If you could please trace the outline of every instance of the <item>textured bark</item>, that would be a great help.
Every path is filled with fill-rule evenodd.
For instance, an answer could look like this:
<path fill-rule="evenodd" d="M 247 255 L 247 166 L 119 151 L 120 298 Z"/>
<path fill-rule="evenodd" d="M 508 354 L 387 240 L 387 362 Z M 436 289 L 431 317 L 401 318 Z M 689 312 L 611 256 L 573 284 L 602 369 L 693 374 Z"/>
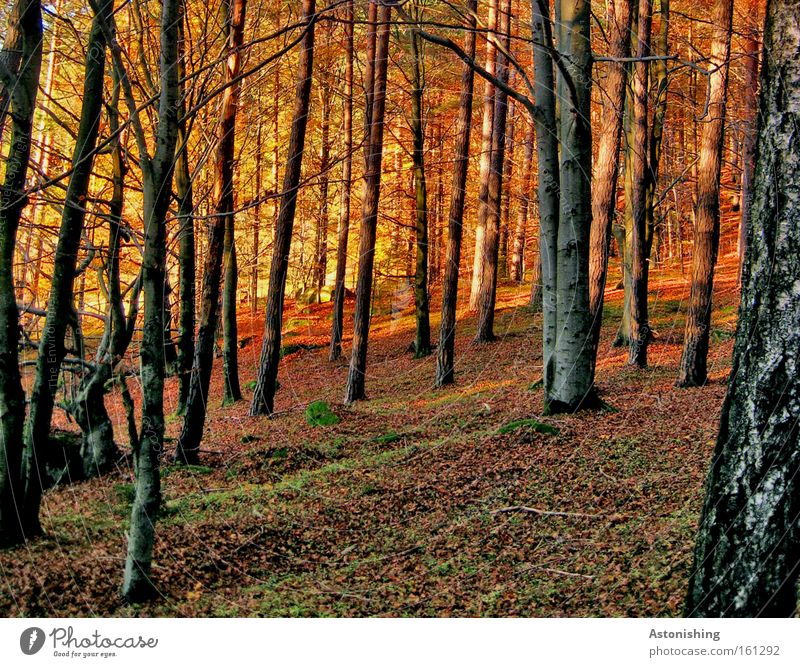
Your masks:
<path fill-rule="evenodd" d="M 709 77 L 708 114 L 702 127 L 696 203 L 691 285 L 683 351 L 676 385 L 681 387 L 702 386 L 707 381 L 707 358 L 709 341 L 714 272 L 719 246 L 720 222 L 719 197 L 725 111 L 727 96 L 729 61 L 732 30 L 733 0 L 718 0 L 714 16 L 714 34 L 709 66 L 713 70 Z"/>
<path fill-rule="evenodd" d="M 163 0 L 161 12 L 160 45 L 160 91 L 154 156 L 149 158 L 141 126 L 137 130 L 143 176 L 143 211 L 145 233 L 142 272 L 144 300 L 144 317 L 140 356 L 142 399 L 141 437 L 135 458 L 137 471 L 122 592 L 127 601 L 136 601 L 149 598 L 158 593 L 150 577 L 156 518 L 160 503 L 160 484 L 159 457 L 163 450 L 164 422 L 163 397 L 164 384 L 163 309 L 163 292 L 165 281 L 166 230 L 165 222 L 172 190 L 172 179 L 177 138 L 177 122 L 180 100 L 178 81 L 178 27 L 180 20 L 179 0 Z M 116 65 L 120 70 L 121 58 L 116 53 Z"/>
<path fill-rule="evenodd" d="M 477 304 L 478 320 L 475 341 L 481 343 L 494 341 L 495 337 L 493 329 L 499 254 L 501 214 L 501 203 L 508 109 L 508 95 L 503 89 L 497 89 L 494 95 L 493 123 L 487 196 L 485 209 L 487 215 L 481 252 L 481 265 Z M 498 7 L 497 34 L 503 48 L 498 50 L 496 61 L 496 76 L 501 83 L 507 84 L 509 80 L 509 68 L 508 59 L 502 50 L 508 50 L 510 45 L 510 0 L 499 0 Z"/>
<path fill-rule="evenodd" d="M 329 183 L 330 153 L 331 149 L 330 134 L 332 98 L 332 87 L 327 71 L 321 75 L 320 93 L 322 110 L 321 127 L 320 185 L 320 208 L 316 234 L 314 274 L 314 286 L 317 302 L 321 302 L 321 293 L 326 281 L 327 271 L 327 259 L 328 249 L 327 242 L 329 219 L 329 206 L 328 201 Z"/>
<path fill-rule="evenodd" d="M 593 392 L 591 332 L 591 318 L 589 310 L 588 252 L 591 221 L 591 174 L 592 140 L 590 123 L 591 113 L 591 86 L 590 3 L 586 0 L 560 0 L 557 13 L 559 29 L 558 49 L 563 56 L 567 75 L 559 68 L 556 82 L 557 96 L 560 101 L 559 120 L 561 146 L 560 161 L 560 202 L 556 257 L 557 336 L 555 345 L 552 383 L 545 398 L 549 412 L 571 412 L 586 404 Z"/>
<path fill-rule="evenodd" d="M 340 358 L 342 337 L 346 271 L 347 267 L 347 251 L 349 238 L 352 180 L 352 153 L 353 149 L 352 126 L 353 96 L 353 65 L 354 57 L 353 34 L 353 0 L 348 0 L 345 9 L 345 30 L 346 52 L 343 130 L 345 146 L 345 155 L 343 163 L 342 184 L 342 197 L 337 236 L 337 265 L 333 296 L 332 328 L 329 359 L 334 362 Z"/>
<path fill-rule="evenodd" d="M 533 55 L 535 75 L 535 102 L 540 112 L 535 121 L 538 172 L 539 232 L 540 276 L 543 319 L 543 381 L 545 393 L 545 404 L 549 403 L 553 387 L 557 326 L 556 309 L 556 252 L 559 222 L 560 177 L 558 161 L 558 133 L 556 121 L 555 80 L 552 54 L 554 45 L 550 16 L 549 0 L 531 0 L 533 23 Z M 532 282 L 532 301 L 536 283 Z"/>
<path fill-rule="evenodd" d="M 412 69 L 412 110 L 411 129 L 413 137 L 413 147 L 412 156 L 414 168 L 414 213 L 416 237 L 416 255 L 414 279 L 415 311 L 415 357 L 420 358 L 431 354 L 430 316 L 429 309 L 428 280 L 428 195 L 424 154 L 425 150 L 425 131 L 423 119 L 423 97 L 424 85 L 420 38 L 416 32 L 411 33 Z"/>
<path fill-rule="evenodd" d="M 25 395 L 22 387 L 18 364 L 19 322 L 13 274 L 13 259 L 21 213 L 25 205 L 24 187 L 29 160 L 34 110 L 42 58 L 42 35 L 41 6 L 39 0 L 17 0 L 12 7 L 2 54 L 3 59 L 0 83 L 0 104 L 5 96 L 11 122 L 11 132 L 9 150 L 5 165 L 5 176 L 0 195 L 0 545 L 16 544 L 24 538 L 18 504 L 22 494 L 23 427 L 25 416 Z M 11 51 L 20 53 L 17 65 L 7 64 L 7 57 Z M 0 126 L 5 124 L 5 109 L 1 109 Z"/>
<path fill-rule="evenodd" d="M 313 62 L 314 36 L 316 20 L 315 0 L 303 0 L 302 17 L 305 33 L 301 42 L 301 54 L 298 64 L 294 111 L 278 219 L 276 226 L 266 308 L 265 329 L 255 390 L 250 408 L 250 415 L 269 414 L 273 412 L 275 391 L 280 357 L 281 331 L 284 297 L 290 247 L 302 166 L 302 161 L 310 102 Z"/>
<path fill-rule="evenodd" d="M 516 139 L 516 129 L 517 123 L 515 102 L 513 98 L 508 101 L 508 113 L 506 137 L 506 147 L 503 165 L 503 179 L 504 185 L 501 195 L 500 220 L 500 234 L 497 272 L 499 281 L 509 280 L 509 254 L 510 222 L 512 207 L 512 182 L 514 174 Z M 514 70 L 510 70 L 510 75 L 514 75 Z M 512 76 L 509 83 L 514 82 Z"/>
<path fill-rule="evenodd" d="M 649 113 L 648 106 L 649 64 L 645 59 L 649 57 L 653 6 L 652 0 L 640 0 L 639 6 L 636 57 L 632 74 L 632 112 L 633 136 L 631 168 L 631 206 L 632 220 L 627 240 L 628 244 L 630 279 L 629 313 L 630 323 L 629 364 L 642 368 L 647 367 L 647 350 L 650 338 L 648 314 L 647 258 L 647 191 L 649 179 L 648 139 L 649 135 L 648 122 Z"/>
<path fill-rule="evenodd" d="M 238 367 L 238 337 L 237 306 L 236 302 L 238 289 L 238 265 L 235 241 L 234 216 L 232 209 L 225 221 L 225 230 L 223 251 L 224 277 L 222 304 L 223 339 L 223 404 L 228 405 L 242 400 Z"/>
<path fill-rule="evenodd" d="M 527 233 L 527 229 L 530 207 L 530 191 L 532 180 L 533 144 L 533 125 L 529 124 L 527 128 L 524 143 L 524 154 L 521 172 L 521 180 L 516 222 L 511 263 L 511 280 L 522 283 L 526 260 L 525 248 Z"/>
<path fill-rule="evenodd" d="M 99 13 L 93 21 L 87 47 L 81 115 L 72 160 L 72 172 L 67 189 L 53 266 L 46 318 L 39 345 L 35 379 L 30 398 L 30 409 L 25 429 L 25 486 L 23 517 L 25 535 L 34 535 L 40 532 L 39 514 L 44 474 L 41 466 L 47 457 L 45 451 L 49 444 L 50 427 L 62 361 L 66 353 L 65 341 L 66 331 L 74 313 L 73 292 L 80 241 L 83 232 L 89 183 L 94 161 L 93 156 L 101 122 L 106 52 L 106 45 L 102 27 L 113 7 L 113 2 L 106 0 L 98 7 Z M 106 466 L 109 462 L 99 459 L 98 465 Z"/>
<path fill-rule="evenodd" d="M 685 610 L 688 616 L 786 617 L 795 614 L 800 557 L 800 454 L 797 426 L 800 415 L 800 333 L 796 324 L 800 318 L 800 292 L 796 281 L 800 271 L 800 155 L 797 150 L 800 109 L 800 6 L 789 0 L 773 0 L 768 2 L 756 167 L 753 188 L 752 215 L 742 282 L 741 304 L 728 392 L 722 411 L 721 426 L 706 489 Z"/>
<path fill-rule="evenodd" d="M 489 202 L 489 180 L 490 176 L 495 104 L 495 85 L 490 78 L 484 78 L 483 107 L 479 184 L 480 182 L 477 220 L 475 234 L 475 247 L 470 297 L 470 309 L 477 309 L 478 305 L 480 289 L 483 279 L 485 232 L 490 217 Z M 486 27 L 485 71 L 492 77 L 496 74 L 497 49 L 496 44 L 496 32 L 498 17 L 498 0 L 489 0 Z"/>
<path fill-rule="evenodd" d="M 371 68 L 373 78 L 368 99 L 370 133 L 365 152 L 364 195 L 362 201 L 362 218 L 359 245 L 359 260 L 354 319 L 354 330 L 353 345 L 344 400 L 346 404 L 365 398 L 365 382 L 371 298 L 378 209 L 379 204 L 383 140 L 391 8 L 382 4 L 379 9 L 374 62 Z"/>
<path fill-rule="evenodd" d="M 602 321 L 604 294 L 607 277 L 610 242 L 616 209 L 620 146 L 627 75 L 627 66 L 621 62 L 610 62 L 606 79 L 602 118 L 598 141 L 598 151 L 592 183 L 592 225 L 590 235 L 590 260 L 589 275 L 593 354 L 596 359 Z M 622 59 L 630 55 L 630 36 L 632 13 L 632 0 L 608 0 L 607 7 L 610 58 Z"/>
<path fill-rule="evenodd" d="M 463 220 L 469 157 L 469 149 L 471 129 L 474 75 L 473 68 L 465 62 L 462 71 L 458 114 L 456 124 L 456 141 L 454 151 L 455 155 L 448 226 L 449 231 L 443 288 L 442 308 L 435 383 L 437 388 L 454 382 L 454 350 L 459 270 L 461 258 L 461 244 L 463 233 Z M 477 0 L 468 0 L 467 11 L 467 29 L 465 38 L 464 51 L 471 61 L 475 57 L 475 33 Z"/>

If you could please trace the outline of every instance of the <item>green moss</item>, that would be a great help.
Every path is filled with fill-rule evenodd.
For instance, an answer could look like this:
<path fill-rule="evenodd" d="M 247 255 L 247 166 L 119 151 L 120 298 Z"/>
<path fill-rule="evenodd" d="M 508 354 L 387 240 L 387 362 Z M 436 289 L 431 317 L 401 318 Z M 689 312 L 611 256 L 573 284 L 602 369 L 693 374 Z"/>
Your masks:
<path fill-rule="evenodd" d="M 531 419 L 524 419 L 520 420 L 516 420 L 503 425 L 498 431 L 499 434 L 507 434 L 522 429 L 530 430 L 549 435 L 556 435 L 560 432 L 558 429 L 552 426 L 538 422 L 537 420 Z"/>
<path fill-rule="evenodd" d="M 314 401 L 307 406 L 305 413 L 306 420 L 310 426 L 330 426 L 339 423 L 340 419 L 335 413 L 333 413 L 327 403 L 323 401 Z"/>

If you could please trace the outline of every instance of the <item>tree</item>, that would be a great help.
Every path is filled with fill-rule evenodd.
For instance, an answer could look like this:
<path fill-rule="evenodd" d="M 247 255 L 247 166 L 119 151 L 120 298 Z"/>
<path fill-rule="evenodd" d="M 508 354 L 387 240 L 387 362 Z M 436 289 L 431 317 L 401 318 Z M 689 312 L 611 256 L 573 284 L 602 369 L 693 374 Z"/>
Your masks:
<path fill-rule="evenodd" d="M 315 0 L 303 0 L 302 11 L 302 21 L 304 33 L 301 43 L 301 54 L 298 64 L 294 114 L 288 149 L 288 155 L 278 218 L 276 226 L 265 319 L 265 329 L 255 389 L 250 408 L 250 415 L 271 414 L 273 410 L 278 368 L 280 358 L 281 330 L 285 287 L 292 233 L 295 215 L 310 101 L 313 64 L 314 36 L 316 17 Z"/>
<path fill-rule="evenodd" d="M 685 610 L 688 616 L 790 616 L 796 611 L 798 577 L 800 565 L 798 514 L 800 510 L 800 450 L 797 437 L 797 423 L 800 416 L 800 384 L 796 367 L 800 354 L 800 295 L 796 287 L 800 266 L 800 156 L 794 148 L 800 103 L 800 6 L 789 0 L 770 0 L 767 9 L 757 152 L 751 218 L 742 281 L 742 293 L 731 373 L 697 537 L 694 561 Z M 724 21 L 716 26 L 724 31 Z"/>
<path fill-rule="evenodd" d="M 10 147 L 5 166 L 5 176 L 0 195 L 0 545 L 16 544 L 23 539 L 23 529 L 17 501 L 23 493 L 22 474 L 23 427 L 25 416 L 25 396 L 20 377 L 18 352 L 19 336 L 19 319 L 13 275 L 13 257 L 21 214 L 26 201 L 24 191 L 30 153 L 33 120 L 42 56 L 42 35 L 41 6 L 39 0 L 15 0 L 7 22 L 9 27 L 0 57 L 0 127 L 5 126 L 7 115 L 11 121 Z"/>
<path fill-rule="evenodd" d="M 448 226 L 449 230 L 442 301 L 442 308 L 435 383 L 437 388 L 454 382 L 454 348 L 456 324 L 457 291 L 461 257 L 461 244 L 463 232 L 464 205 L 466 193 L 472 113 L 474 73 L 473 67 L 467 61 L 462 69 L 458 114 L 456 124 L 456 136 L 455 155 Z M 467 24 L 464 51 L 471 61 L 475 56 L 475 35 L 477 0 L 468 0 L 467 11 Z"/>
<path fill-rule="evenodd" d="M 367 126 L 369 130 L 369 137 L 365 147 L 364 195 L 362 201 L 362 218 L 359 245 L 359 257 L 355 312 L 353 345 L 344 400 L 346 404 L 365 398 L 365 382 L 371 298 L 382 163 L 385 106 L 391 7 L 381 4 L 377 12 L 377 25 L 375 38 L 374 61 L 370 68 L 367 83 Z M 371 5 L 375 4 L 374 0 L 370 0 Z"/>
<path fill-rule="evenodd" d="M 178 440 L 176 459 L 185 463 L 196 464 L 204 427 L 218 320 L 218 307 L 226 238 L 230 241 L 233 212 L 233 170 L 236 109 L 238 101 L 238 80 L 241 58 L 240 52 L 243 41 L 246 0 L 235 0 L 230 4 L 224 3 L 222 8 L 227 46 L 225 77 L 226 86 L 220 110 L 220 122 L 217 127 L 217 148 L 214 166 L 214 216 L 211 224 L 203 278 L 199 324 L 184 421 Z M 226 399 L 232 390 L 226 379 Z M 235 379 L 238 388 L 238 373 Z M 232 250 L 229 242 L 228 251 Z"/>
<path fill-rule="evenodd" d="M 521 172 L 521 184 L 518 199 L 517 220 L 514 233 L 511 266 L 511 278 L 514 282 L 522 283 L 526 258 L 525 247 L 527 235 L 528 218 L 531 211 L 531 205 L 530 190 L 532 186 L 532 169 L 534 145 L 534 131 L 533 124 L 529 124 L 524 138 L 524 154 Z"/>
<path fill-rule="evenodd" d="M 702 127 L 698 175 L 691 285 L 683 351 L 676 385 L 681 387 L 702 386 L 707 381 L 707 358 L 709 341 L 714 272 L 719 246 L 720 220 L 719 199 L 724 125 L 727 96 L 729 62 L 733 12 L 733 0 L 717 0 L 714 18 L 714 34 L 709 62 L 710 69 L 707 117 Z"/>
<path fill-rule="evenodd" d="M 346 49 L 344 105 L 343 114 L 344 150 L 342 181 L 342 197 L 337 236 L 337 257 L 336 274 L 333 293 L 332 332 L 328 359 L 335 362 L 341 355 L 341 344 L 343 328 L 343 316 L 347 262 L 347 251 L 349 235 L 352 181 L 352 153 L 353 149 L 352 126 L 353 104 L 353 62 L 354 58 L 353 35 L 353 0 L 348 0 L 345 6 L 345 37 Z"/>

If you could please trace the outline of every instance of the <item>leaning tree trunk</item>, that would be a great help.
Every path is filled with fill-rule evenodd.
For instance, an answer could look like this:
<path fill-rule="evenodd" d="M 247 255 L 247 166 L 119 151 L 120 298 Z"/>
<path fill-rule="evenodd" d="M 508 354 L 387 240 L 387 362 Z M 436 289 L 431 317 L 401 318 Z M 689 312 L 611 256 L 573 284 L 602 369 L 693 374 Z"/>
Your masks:
<path fill-rule="evenodd" d="M 797 288 L 797 277 L 800 273 L 800 154 L 796 149 L 797 129 L 800 124 L 800 6 L 792 0 L 772 0 L 768 2 L 757 153 L 751 218 L 742 284 L 741 304 L 728 391 L 721 417 L 721 427 L 706 488 L 706 497 L 701 517 L 685 611 L 688 616 L 786 617 L 795 614 L 797 603 L 797 583 L 800 570 L 800 449 L 796 426 L 800 417 L 800 328 L 800 292 Z"/>
<path fill-rule="evenodd" d="M 621 60 L 630 55 L 631 7 L 633 0 L 610 0 L 607 4 L 609 32 L 609 55 L 608 72 L 605 84 L 606 94 L 603 99 L 603 113 L 598 142 L 598 154 L 595 164 L 592 189 L 592 225 L 590 235 L 590 259 L 589 276 L 593 355 L 596 360 L 602 322 L 604 294 L 607 279 L 609 252 L 612 228 L 616 209 L 620 146 L 627 75 L 627 67 Z"/>
<path fill-rule="evenodd" d="M 180 19 L 180 0 L 162 0 L 160 42 L 160 91 L 154 156 L 150 158 L 143 129 L 118 47 L 114 51 L 115 63 L 121 79 L 125 79 L 125 95 L 133 119 L 142 168 L 144 235 L 144 249 L 142 261 L 142 281 L 144 297 L 143 330 L 140 351 L 142 398 L 141 438 L 134 459 L 136 474 L 135 495 L 132 507 L 122 594 L 128 601 L 138 601 L 155 596 L 156 590 L 151 578 L 151 569 L 156 517 L 161 503 L 159 459 L 164 443 L 164 420 L 163 397 L 164 388 L 163 297 L 166 255 L 166 220 L 172 189 L 172 179 L 177 136 L 177 122 L 180 105 L 178 70 L 178 26 Z"/>
<path fill-rule="evenodd" d="M 546 405 L 552 392 L 555 359 L 554 355 L 557 329 L 556 312 L 556 250 L 559 222 L 560 176 L 558 162 L 559 147 L 556 120 L 556 110 L 554 64 L 552 54 L 554 49 L 549 0 L 531 0 L 532 8 L 533 55 L 535 75 L 535 103 L 540 112 L 534 119 L 536 136 L 538 173 L 539 231 L 540 277 L 542 297 L 543 327 L 543 381 Z"/>
<path fill-rule="evenodd" d="M 13 259 L 21 213 L 26 203 L 25 182 L 29 161 L 34 111 L 42 56 L 42 31 L 41 8 L 39 0 L 17 0 L 11 8 L 8 31 L 1 56 L 0 75 L 0 103 L 7 104 L 8 114 L 5 107 L 1 109 L 0 127 L 4 126 L 7 114 L 11 119 L 11 136 L 0 200 L 0 443 L 0 545 L 18 544 L 24 537 L 18 503 L 22 495 L 23 426 L 25 417 L 25 396 L 20 378 L 18 352 L 19 336 L 19 318 L 14 286 Z"/>
<path fill-rule="evenodd" d="M 646 265 L 647 261 L 647 192 L 649 180 L 648 129 L 648 91 L 650 44 L 653 5 L 652 0 L 640 0 L 638 16 L 638 26 L 636 56 L 632 76 L 632 115 L 633 131 L 631 187 L 631 202 L 632 222 L 627 240 L 630 255 L 629 344 L 629 364 L 642 368 L 647 367 L 647 350 L 650 338 L 648 315 L 648 291 Z"/>
<path fill-rule="evenodd" d="M 232 84 L 225 89 L 221 110 L 221 120 L 217 129 L 217 153 L 215 163 L 214 197 L 215 205 L 206 254 L 201 296 L 200 316 L 183 425 L 177 444 L 176 460 L 190 464 L 197 464 L 205 421 L 215 342 L 217 333 L 220 290 L 226 244 L 232 235 L 234 135 L 238 85 Z M 236 81 L 240 68 L 240 51 L 243 40 L 246 0 L 235 0 L 231 5 L 224 5 L 228 56 L 225 72 L 226 82 Z M 225 381 L 225 396 L 238 386 L 238 372 Z M 229 386 L 228 379 L 235 380 L 236 387 Z M 226 288 L 230 288 L 233 283 L 226 278 Z M 229 242 L 228 252 L 233 252 Z"/>
<path fill-rule="evenodd" d="M 94 162 L 94 152 L 101 122 L 106 54 L 106 44 L 102 27 L 113 7 L 111 0 L 105 0 L 98 8 L 98 14 L 94 18 L 87 48 L 81 116 L 72 159 L 72 172 L 67 189 L 53 266 L 46 318 L 39 345 L 35 378 L 30 400 L 30 409 L 25 431 L 25 486 L 23 518 L 26 535 L 34 535 L 40 532 L 39 512 L 45 474 L 43 468 L 47 455 L 51 422 L 61 365 L 66 353 L 65 341 L 66 331 L 74 309 L 73 292 L 79 246 L 84 227 L 89 182 Z M 105 467 L 108 463 L 103 452 L 96 464 Z"/>
<path fill-rule="evenodd" d="M 266 309 L 265 330 L 256 385 L 250 408 L 250 415 L 271 414 L 273 410 L 280 353 L 282 320 L 285 286 L 288 269 L 288 261 L 300 179 L 311 91 L 315 24 L 316 23 L 315 0 L 303 0 L 302 20 L 305 32 L 301 44 L 301 56 L 298 64 L 294 114 L 289 142 L 288 153 L 278 220 L 276 225 Z"/>
<path fill-rule="evenodd" d="M 508 94 L 502 89 L 497 89 L 494 94 L 493 124 L 486 206 L 487 218 L 485 226 L 481 254 L 481 264 L 477 303 L 478 319 L 475 341 L 481 343 L 490 342 L 496 339 L 493 328 L 498 267 L 501 215 L 501 204 L 506 137 L 506 124 L 508 112 Z M 507 84 L 509 80 L 509 63 L 506 54 L 510 46 L 510 20 L 511 0 L 500 0 L 498 8 L 498 34 L 503 48 L 498 50 L 496 61 L 496 76 L 500 83 Z"/>
<path fill-rule="evenodd" d="M 352 153 L 353 149 L 352 128 L 353 96 L 353 65 L 354 57 L 353 34 L 354 23 L 353 18 L 353 0 L 348 0 L 345 9 L 345 31 L 346 51 L 344 104 L 343 117 L 344 148 L 345 152 L 343 163 L 342 182 L 342 198 L 339 218 L 337 240 L 337 257 L 336 274 L 333 293 L 332 329 L 329 356 L 330 362 L 340 359 L 343 327 L 343 318 L 350 220 L 352 180 Z"/>
<path fill-rule="evenodd" d="M 415 357 L 419 358 L 431 355 L 430 319 L 428 285 L 428 198 L 424 155 L 423 92 L 424 88 L 420 39 L 416 32 L 411 33 L 412 67 L 412 113 L 411 126 L 413 138 L 413 149 L 412 153 L 414 169 L 416 248 L 416 260 L 414 284 L 416 333 L 415 344 Z"/>
<path fill-rule="evenodd" d="M 475 310 L 478 306 L 480 288 L 483 278 L 483 265 L 485 234 L 489 218 L 489 181 L 491 166 L 492 134 L 494 125 L 495 97 L 495 85 L 492 79 L 496 73 L 497 50 L 496 46 L 497 8 L 498 0 L 489 0 L 486 33 L 485 71 L 490 75 L 484 78 L 483 111 L 481 142 L 478 213 L 475 234 L 475 247 L 470 296 L 470 308 Z"/>
<path fill-rule="evenodd" d="M 461 257 L 461 244 L 463 233 L 463 220 L 469 160 L 469 149 L 471 129 L 474 71 L 468 62 L 462 68 L 461 85 L 458 114 L 456 124 L 453 176 L 448 227 L 449 231 L 442 299 L 442 308 L 435 383 L 437 388 L 454 382 L 454 351 L 459 272 Z M 477 0 L 468 0 L 466 33 L 464 51 L 471 61 L 475 56 L 475 35 Z"/>
<path fill-rule="evenodd" d="M 388 55 L 390 29 L 391 7 L 381 4 L 378 10 L 374 62 L 371 68 L 372 78 L 371 93 L 368 98 L 369 137 L 365 151 L 364 196 L 362 202 L 362 219 L 359 244 L 359 260 L 354 319 L 354 333 L 352 351 L 344 400 L 346 404 L 365 398 L 365 381 L 373 273 L 381 176 Z"/>
<path fill-rule="evenodd" d="M 703 386 L 707 379 L 707 360 L 709 341 L 714 272 L 718 252 L 720 228 L 720 182 L 725 113 L 727 96 L 729 61 L 732 30 L 733 0 L 717 0 L 714 21 L 714 35 L 709 66 L 712 70 L 709 76 L 708 117 L 702 127 L 698 175 L 691 285 L 683 351 L 676 385 L 682 387 Z"/>

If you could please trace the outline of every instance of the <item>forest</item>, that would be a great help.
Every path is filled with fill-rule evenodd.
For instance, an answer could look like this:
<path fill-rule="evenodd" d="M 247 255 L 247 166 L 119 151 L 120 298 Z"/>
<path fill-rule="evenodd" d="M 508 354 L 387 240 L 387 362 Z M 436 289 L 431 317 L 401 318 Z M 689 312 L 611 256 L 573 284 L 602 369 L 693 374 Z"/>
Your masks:
<path fill-rule="evenodd" d="M 135 0 L 9 0 L 0 7 L 0 430 L 0 611 L 5 616 L 589 616 L 796 617 L 800 544 L 800 7 L 795 0 Z"/>

